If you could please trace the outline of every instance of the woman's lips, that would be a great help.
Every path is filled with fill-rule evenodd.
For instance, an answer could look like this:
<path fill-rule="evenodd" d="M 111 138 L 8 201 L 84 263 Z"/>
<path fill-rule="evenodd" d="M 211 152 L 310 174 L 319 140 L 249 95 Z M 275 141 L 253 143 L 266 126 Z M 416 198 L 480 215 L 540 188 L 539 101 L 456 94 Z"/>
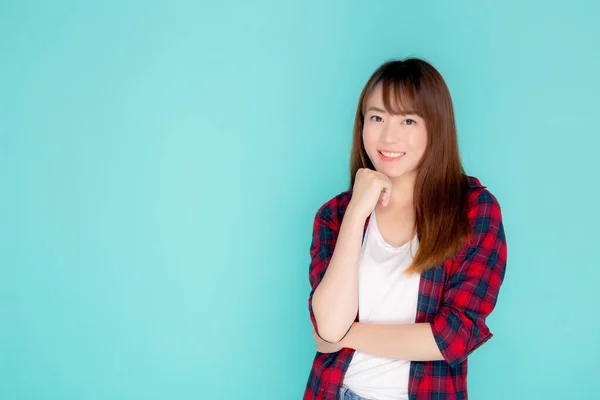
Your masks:
<path fill-rule="evenodd" d="M 384 161 L 393 162 L 391 161 L 396 161 L 402 158 L 406 153 L 402 152 L 396 152 L 378 151 L 380 158 Z"/>

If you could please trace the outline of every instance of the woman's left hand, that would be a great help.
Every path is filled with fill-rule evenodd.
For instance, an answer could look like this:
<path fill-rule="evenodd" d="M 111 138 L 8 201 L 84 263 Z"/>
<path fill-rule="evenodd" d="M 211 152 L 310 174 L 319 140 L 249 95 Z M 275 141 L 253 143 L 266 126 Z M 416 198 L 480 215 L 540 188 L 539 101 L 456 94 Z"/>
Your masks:
<path fill-rule="evenodd" d="M 344 346 L 342 341 L 338 343 L 330 343 L 322 340 L 316 333 L 313 328 L 313 337 L 315 341 L 316 345 L 316 350 L 321 353 L 332 353 L 340 351 Z"/>

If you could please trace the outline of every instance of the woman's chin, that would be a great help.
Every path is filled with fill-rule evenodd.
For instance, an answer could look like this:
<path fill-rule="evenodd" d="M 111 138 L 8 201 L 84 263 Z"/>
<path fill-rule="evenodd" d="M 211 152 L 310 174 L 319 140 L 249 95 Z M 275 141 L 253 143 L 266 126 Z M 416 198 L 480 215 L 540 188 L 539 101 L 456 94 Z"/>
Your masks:
<path fill-rule="evenodd" d="M 393 170 L 382 168 L 382 169 L 378 171 L 380 172 L 387 176 L 389 179 L 394 180 L 400 180 L 405 179 L 411 176 L 415 175 L 415 173 L 411 171 L 407 172 L 408 171 L 403 171 Z"/>

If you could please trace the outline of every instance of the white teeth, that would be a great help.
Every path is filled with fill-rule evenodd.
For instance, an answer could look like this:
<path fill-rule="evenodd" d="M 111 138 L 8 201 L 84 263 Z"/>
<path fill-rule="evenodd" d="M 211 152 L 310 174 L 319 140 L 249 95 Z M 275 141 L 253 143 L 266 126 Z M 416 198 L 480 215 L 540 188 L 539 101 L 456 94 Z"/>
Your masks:
<path fill-rule="evenodd" d="M 397 158 L 403 155 L 405 155 L 406 154 L 402 152 L 398 153 L 380 152 L 385 156 L 391 158 Z"/>

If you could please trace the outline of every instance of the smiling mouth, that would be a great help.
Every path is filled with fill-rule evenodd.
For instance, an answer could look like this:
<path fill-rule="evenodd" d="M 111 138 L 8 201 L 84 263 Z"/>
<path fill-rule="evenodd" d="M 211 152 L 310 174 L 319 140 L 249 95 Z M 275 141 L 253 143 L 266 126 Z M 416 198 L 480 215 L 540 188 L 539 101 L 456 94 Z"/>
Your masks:
<path fill-rule="evenodd" d="M 392 152 L 382 151 L 378 151 L 380 155 L 381 155 L 387 159 L 397 159 L 405 155 L 407 153 L 403 152 Z"/>

